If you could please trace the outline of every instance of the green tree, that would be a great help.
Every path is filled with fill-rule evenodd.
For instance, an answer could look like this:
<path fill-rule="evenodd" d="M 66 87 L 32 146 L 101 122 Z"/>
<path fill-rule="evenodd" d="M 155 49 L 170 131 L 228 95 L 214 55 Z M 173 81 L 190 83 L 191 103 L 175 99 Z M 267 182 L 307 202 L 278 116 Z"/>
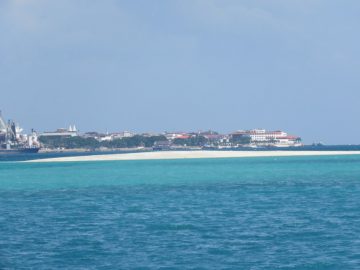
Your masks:
<path fill-rule="evenodd" d="M 176 145 L 189 146 L 203 146 L 209 141 L 203 136 L 196 135 L 189 138 L 185 139 L 180 138 L 174 139 L 173 143 Z"/>
<path fill-rule="evenodd" d="M 47 147 L 54 148 L 64 148 L 68 149 L 81 148 L 93 149 L 101 147 L 112 148 L 132 148 L 142 146 L 148 147 L 152 147 L 156 141 L 166 141 L 166 137 L 161 135 L 162 136 L 149 136 L 134 135 L 136 136 L 116 139 L 110 141 L 106 141 L 100 142 L 93 138 L 84 138 L 80 136 L 73 137 L 53 136 L 40 136 L 39 139 L 42 144 Z"/>
<path fill-rule="evenodd" d="M 249 136 L 245 136 L 241 134 L 233 134 L 230 139 L 231 142 L 235 144 L 239 144 L 243 145 L 248 144 L 251 142 L 251 138 Z"/>

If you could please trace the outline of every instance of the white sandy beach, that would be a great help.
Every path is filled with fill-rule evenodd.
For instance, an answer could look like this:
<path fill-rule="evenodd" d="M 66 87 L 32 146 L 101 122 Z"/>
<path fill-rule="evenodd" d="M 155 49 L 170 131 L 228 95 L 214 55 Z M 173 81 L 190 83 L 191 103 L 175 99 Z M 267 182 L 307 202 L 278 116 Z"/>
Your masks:
<path fill-rule="evenodd" d="M 139 160 L 184 159 L 214 158 L 232 158 L 255 157 L 275 157 L 298 156 L 323 156 L 346 155 L 360 155 L 360 151 L 161 151 L 157 152 L 152 152 L 130 153 L 116 154 L 96 155 L 86 156 L 66 157 L 32 160 L 25 162 L 68 162 L 91 161 L 105 161 L 128 160 Z"/>

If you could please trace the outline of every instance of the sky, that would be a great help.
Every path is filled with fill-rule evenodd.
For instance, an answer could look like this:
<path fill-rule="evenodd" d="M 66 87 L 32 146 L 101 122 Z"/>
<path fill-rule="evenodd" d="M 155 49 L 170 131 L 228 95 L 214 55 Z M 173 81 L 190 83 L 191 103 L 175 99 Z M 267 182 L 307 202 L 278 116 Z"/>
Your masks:
<path fill-rule="evenodd" d="M 305 143 L 320 142 L 331 144 L 360 144 L 360 34 L 360 1 L 308 0 L 141 0 L 134 1 L 95 0 L 0 0 L 0 107 L 5 117 L 14 119 L 27 130 L 34 128 L 39 131 L 50 130 L 75 124 L 82 131 L 119 131 L 126 130 L 141 132 L 216 130 L 223 133 L 243 129 L 263 128 L 273 130 L 281 129 L 302 137 Z"/>

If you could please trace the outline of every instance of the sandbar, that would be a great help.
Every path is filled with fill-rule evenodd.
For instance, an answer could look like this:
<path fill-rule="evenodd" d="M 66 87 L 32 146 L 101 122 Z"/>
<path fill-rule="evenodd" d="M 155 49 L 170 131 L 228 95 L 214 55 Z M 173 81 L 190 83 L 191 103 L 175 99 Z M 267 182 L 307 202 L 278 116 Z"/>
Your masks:
<path fill-rule="evenodd" d="M 360 151 L 280 151 L 282 150 L 276 151 L 209 151 L 202 150 L 198 151 L 164 151 L 148 152 L 126 153 L 114 154 L 94 155 L 90 155 L 66 157 L 62 157 L 30 160 L 24 162 L 74 162 L 97 161 L 106 161 L 129 160 L 159 160 L 178 159 L 223 158 L 234 158 L 257 157 L 278 157 L 301 156 L 323 156 L 346 155 L 360 155 Z"/>

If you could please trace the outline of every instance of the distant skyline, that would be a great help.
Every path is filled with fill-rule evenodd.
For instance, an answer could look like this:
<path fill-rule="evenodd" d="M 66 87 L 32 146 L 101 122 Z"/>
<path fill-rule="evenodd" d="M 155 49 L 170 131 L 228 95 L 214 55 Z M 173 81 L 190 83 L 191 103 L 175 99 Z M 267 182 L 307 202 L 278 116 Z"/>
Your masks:
<path fill-rule="evenodd" d="M 142 132 L 214 130 L 225 133 L 241 129 L 265 128 L 271 130 L 280 129 L 301 136 L 306 143 L 321 141 L 328 144 L 360 144 L 360 124 L 357 118 L 360 114 L 360 38 L 358 34 L 360 7 L 360 1 L 288 0 L 236 0 L 106 1 L 64 0 L 60 1 L 38 0 L 2 0 L 0 6 L 0 109 L 5 117 L 14 119 L 27 130 L 33 128 L 39 131 L 52 130 L 74 124 L 80 131 L 127 131 Z"/>

